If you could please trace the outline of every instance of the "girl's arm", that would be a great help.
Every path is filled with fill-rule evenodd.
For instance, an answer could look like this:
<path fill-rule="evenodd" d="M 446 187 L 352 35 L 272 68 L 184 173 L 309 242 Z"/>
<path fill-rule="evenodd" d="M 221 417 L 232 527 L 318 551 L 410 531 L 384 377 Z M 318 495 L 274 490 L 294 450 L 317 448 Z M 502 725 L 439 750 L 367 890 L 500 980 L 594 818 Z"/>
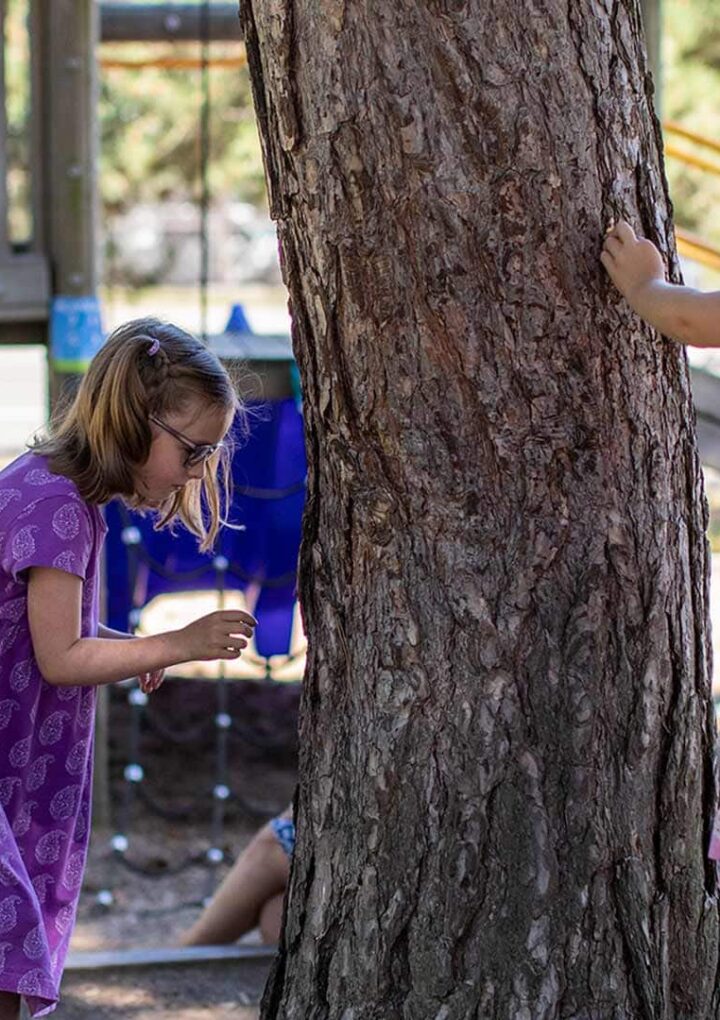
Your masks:
<path fill-rule="evenodd" d="M 664 335 L 685 344 L 703 347 L 720 346 L 720 292 L 701 292 L 688 287 L 666 283 L 663 260 L 658 250 L 649 240 L 637 237 L 628 223 L 620 221 L 606 236 L 601 260 L 616 286 L 637 314 Z"/>
<path fill-rule="evenodd" d="M 221 611 L 210 614 L 179 630 L 151 636 L 124 640 L 81 637 L 82 580 L 76 576 L 54 568 L 34 567 L 29 570 L 28 591 L 28 619 L 35 658 L 46 681 L 55 685 L 100 685 L 163 669 L 168 666 L 201 659 L 237 659 L 252 633 L 255 622 L 252 616 L 241 611 Z"/>

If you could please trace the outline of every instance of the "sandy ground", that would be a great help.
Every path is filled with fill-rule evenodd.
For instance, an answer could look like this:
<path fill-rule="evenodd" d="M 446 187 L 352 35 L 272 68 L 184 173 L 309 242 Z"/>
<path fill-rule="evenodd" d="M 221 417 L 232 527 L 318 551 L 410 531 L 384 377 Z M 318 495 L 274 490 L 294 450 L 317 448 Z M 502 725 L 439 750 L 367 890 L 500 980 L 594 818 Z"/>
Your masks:
<path fill-rule="evenodd" d="M 221 964 L 209 965 L 200 966 L 106 971 L 101 974 L 90 972 L 65 975 L 62 1003 L 52 1017 L 62 1020 L 181 1020 L 257 1020 L 259 1013 L 257 1004 L 265 982 L 266 968 L 256 967 L 251 975 L 246 968 L 239 977 L 236 965 Z"/>

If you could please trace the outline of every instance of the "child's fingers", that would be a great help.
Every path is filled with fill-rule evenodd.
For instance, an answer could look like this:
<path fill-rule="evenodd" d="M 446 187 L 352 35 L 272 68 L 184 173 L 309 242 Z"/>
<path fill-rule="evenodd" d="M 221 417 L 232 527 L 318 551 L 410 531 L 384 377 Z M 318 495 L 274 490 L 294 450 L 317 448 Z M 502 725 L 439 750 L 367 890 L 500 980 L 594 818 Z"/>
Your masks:
<path fill-rule="evenodd" d="M 614 229 L 611 236 L 618 239 L 622 242 L 631 242 L 636 240 L 636 235 L 633 229 L 627 221 L 623 220 L 619 220 Z"/>
<path fill-rule="evenodd" d="M 614 257 L 620 253 L 623 247 L 622 242 L 612 235 L 609 235 L 605 240 L 603 250 L 605 254 L 609 254 Z"/>

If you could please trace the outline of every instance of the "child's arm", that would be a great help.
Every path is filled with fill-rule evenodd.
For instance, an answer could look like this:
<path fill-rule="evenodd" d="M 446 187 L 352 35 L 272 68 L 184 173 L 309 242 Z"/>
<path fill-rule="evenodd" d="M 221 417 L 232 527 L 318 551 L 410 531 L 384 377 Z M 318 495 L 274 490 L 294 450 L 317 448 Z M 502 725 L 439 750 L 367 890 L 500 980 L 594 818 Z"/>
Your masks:
<path fill-rule="evenodd" d="M 237 610 L 212 613 L 179 630 L 152 636 L 123 640 L 81 637 L 81 615 L 82 581 L 78 576 L 53 568 L 37 567 L 30 569 L 28 585 L 28 617 L 35 659 L 46 681 L 55 685 L 99 685 L 161 670 L 168 666 L 199 659 L 237 659 L 252 633 L 255 621 L 249 614 Z"/>
<path fill-rule="evenodd" d="M 162 684 L 164 679 L 164 669 L 159 669 L 138 674 L 138 679 L 141 690 L 146 693 L 152 693 L 158 689 Z M 102 639 L 115 640 L 129 640 L 133 639 L 134 635 L 129 633 L 115 630 L 99 622 L 97 637 Z"/>
<path fill-rule="evenodd" d="M 663 334 L 685 344 L 703 347 L 720 346 L 720 292 L 704 293 L 687 287 L 666 283 L 664 265 L 659 251 L 649 240 L 637 237 L 627 222 L 621 221 L 606 234 L 601 260 L 616 286 L 637 314 Z"/>

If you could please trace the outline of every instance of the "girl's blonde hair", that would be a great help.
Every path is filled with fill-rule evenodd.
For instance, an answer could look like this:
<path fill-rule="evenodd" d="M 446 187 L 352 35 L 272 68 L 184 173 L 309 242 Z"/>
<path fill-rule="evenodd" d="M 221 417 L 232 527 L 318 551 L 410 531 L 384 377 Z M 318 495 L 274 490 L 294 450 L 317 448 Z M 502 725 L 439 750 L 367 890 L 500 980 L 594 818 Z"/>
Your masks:
<path fill-rule="evenodd" d="M 49 427 L 48 434 L 32 448 L 47 456 L 51 470 L 72 480 L 87 503 L 103 504 L 115 496 L 122 496 L 133 507 L 141 504 L 135 489 L 135 471 L 148 460 L 152 441 L 150 415 L 160 417 L 181 411 L 194 399 L 209 406 L 239 414 L 241 427 L 246 430 L 246 413 L 229 376 L 217 357 L 196 338 L 174 325 L 151 318 L 141 318 L 117 327 L 93 359 L 69 409 Z M 203 479 L 191 481 L 159 507 L 158 529 L 179 520 L 199 538 L 202 552 L 212 547 L 229 506 L 231 453 L 226 445 L 207 461 Z"/>

